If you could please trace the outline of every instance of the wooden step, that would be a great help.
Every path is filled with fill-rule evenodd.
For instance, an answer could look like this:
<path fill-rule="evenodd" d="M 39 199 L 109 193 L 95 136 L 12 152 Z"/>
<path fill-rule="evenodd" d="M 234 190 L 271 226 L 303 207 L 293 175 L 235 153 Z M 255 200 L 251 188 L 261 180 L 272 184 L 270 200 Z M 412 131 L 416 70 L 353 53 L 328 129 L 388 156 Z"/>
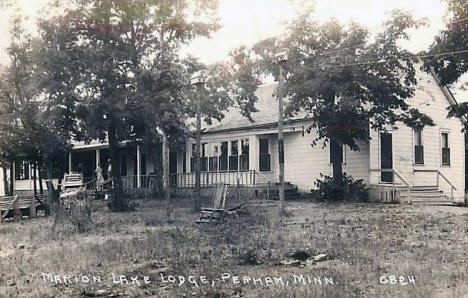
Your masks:
<path fill-rule="evenodd" d="M 447 198 L 447 196 L 442 193 L 410 193 L 412 194 L 405 193 L 401 193 L 401 196 L 404 197 L 411 197 L 409 196 L 416 198 L 439 198 L 437 197 L 443 198 Z"/>
<path fill-rule="evenodd" d="M 438 187 L 436 186 L 413 186 L 411 190 L 414 191 L 429 191 L 427 190 L 431 191 L 434 190 L 438 191 Z"/>
<path fill-rule="evenodd" d="M 411 204 L 416 205 L 422 205 L 441 206 L 454 206 L 457 205 L 448 200 L 435 200 L 431 201 L 425 200 L 411 200 Z"/>

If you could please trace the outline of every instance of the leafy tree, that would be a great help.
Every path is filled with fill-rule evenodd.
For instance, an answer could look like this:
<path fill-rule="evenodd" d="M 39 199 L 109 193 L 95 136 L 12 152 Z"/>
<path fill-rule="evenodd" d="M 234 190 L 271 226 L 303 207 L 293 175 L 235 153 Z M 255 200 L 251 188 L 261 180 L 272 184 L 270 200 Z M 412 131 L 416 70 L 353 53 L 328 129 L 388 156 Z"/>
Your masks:
<path fill-rule="evenodd" d="M 399 121 L 413 127 L 421 127 L 434 124 L 431 119 L 417 110 L 409 107 L 408 102 L 414 94 L 416 81 L 414 65 L 417 60 L 409 58 L 401 59 L 396 58 L 411 56 L 397 45 L 399 40 L 408 38 L 406 30 L 422 25 L 408 14 L 394 10 L 390 19 L 384 23 L 384 30 L 372 40 L 367 29 L 355 23 L 345 26 L 334 20 L 322 24 L 310 19 L 309 14 L 304 14 L 290 24 L 286 38 L 281 41 L 274 38 L 265 40 L 252 47 L 260 58 L 257 62 L 266 74 L 278 75 L 278 69 L 272 58 L 279 48 L 287 48 L 290 57 L 284 66 L 285 78 L 284 94 L 289 100 L 286 112 L 290 116 L 302 110 L 313 123 L 308 129 L 316 131 L 317 136 L 311 145 L 315 146 L 319 140 L 324 140 L 324 146 L 329 143 L 331 147 L 334 180 L 338 182 L 343 180 L 341 157 L 344 144 L 354 151 L 359 150 L 358 141 L 369 142 L 369 128 L 385 130 Z"/>
<path fill-rule="evenodd" d="M 434 42 L 430 47 L 429 54 L 435 54 L 462 51 L 468 50 L 468 3 L 464 0 L 446 0 L 448 7 L 448 14 L 447 18 L 448 22 L 446 28 L 439 33 Z M 425 67 L 427 71 L 433 69 L 440 79 L 442 84 L 453 84 L 462 76 L 468 72 L 468 52 L 437 56 L 425 60 Z M 449 107 L 448 117 L 457 117 L 465 120 L 468 115 L 468 103 L 460 103 Z M 464 121 L 466 131 L 468 123 Z"/>
<path fill-rule="evenodd" d="M 69 138 L 61 138 L 66 134 L 60 122 L 53 121 L 53 116 L 57 113 L 50 109 L 50 104 L 39 87 L 40 79 L 39 51 L 41 43 L 23 30 L 21 15 L 16 15 L 11 22 L 11 40 L 7 52 L 10 59 L 9 65 L 3 69 L 0 75 L 0 113 L 8 115 L 7 120 L 1 134 L 0 146 L 2 153 L 2 166 L 9 164 L 10 174 L 12 170 L 12 161 L 25 161 L 32 165 L 34 182 L 34 192 L 37 193 L 36 172 L 39 172 L 39 188 L 42 193 L 42 170 L 44 163 L 48 164 L 48 169 L 57 168 L 62 172 Z M 50 170 L 48 178 L 52 178 Z"/>
<path fill-rule="evenodd" d="M 36 72 L 34 64 L 34 56 L 33 51 L 35 40 L 25 33 L 22 27 L 22 17 L 16 16 L 12 19 L 10 32 L 11 40 L 7 52 L 10 59 L 10 64 L 2 70 L 0 82 L 0 106 L 1 114 L 7 115 L 5 125 L 2 130 L 2 139 L 0 143 L 0 147 L 2 152 L 2 166 L 10 169 L 10 173 L 12 173 L 12 162 L 15 161 L 25 160 L 34 166 L 41 162 L 41 155 L 39 145 L 43 135 L 40 121 L 38 121 L 38 114 L 40 114 L 40 107 L 36 85 Z"/>
<path fill-rule="evenodd" d="M 445 0 L 448 5 L 448 13 L 447 18 L 448 22 L 445 29 L 440 32 L 436 37 L 434 43 L 430 46 L 429 54 L 435 54 L 451 52 L 464 51 L 468 49 L 468 2 L 464 0 Z M 451 84 L 455 82 L 464 74 L 468 71 L 468 52 L 446 55 L 436 56 L 426 60 L 425 65 L 427 69 L 433 68 L 441 80 L 442 84 Z"/>
<path fill-rule="evenodd" d="M 74 124 L 69 127 L 75 139 L 88 141 L 92 139 L 108 140 L 114 185 L 113 199 L 109 207 L 113 210 L 126 210 L 127 206 L 124 198 L 121 194 L 122 186 L 119 169 L 118 142 L 143 140 L 147 148 L 156 148 L 153 156 L 160 157 L 158 151 L 162 130 L 173 143 L 189 132 L 183 117 L 191 114 L 193 89 L 188 80 L 194 69 L 203 67 L 190 58 L 181 60 L 179 56 L 180 47 L 198 36 L 207 36 L 218 27 L 214 13 L 218 2 L 214 0 L 178 1 L 147 0 L 137 1 L 111 0 L 107 1 L 91 0 L 79 0 L 61 16 L 41 22 L 41 27 L 45 52 L 43 59 L 48 77 L 44 85 L 48 93 L 53 95 L 55 106 L 63 107 L 64 116 Z M 211 104 L 203 105 L 211 110 L 206 112 L 206 117 L 220 117 L 218 110 L 226 106 L 226 102 L 212 93 L 227 95 L 232 89 L 221 88 L 219 79 L 208 92 Z M 251 96 L 231 97 L 247 109 L 256 98 Z M 160 163 L 156 157 L 155 169 L 160 169 Z"/>

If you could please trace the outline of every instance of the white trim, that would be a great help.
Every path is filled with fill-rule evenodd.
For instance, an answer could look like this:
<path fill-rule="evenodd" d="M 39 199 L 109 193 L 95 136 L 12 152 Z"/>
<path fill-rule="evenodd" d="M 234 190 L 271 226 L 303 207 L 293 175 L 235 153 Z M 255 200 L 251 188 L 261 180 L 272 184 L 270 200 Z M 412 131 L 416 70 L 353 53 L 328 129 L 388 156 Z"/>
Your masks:
<path fill-rule="evenodd" d="M 423 163 L 416 163 L 415 148 L 415 128 L 413 128 L 412 131 L 412 156 L 413 166 L 418 166 L 416 167 L 424 166 L 425 164 L 425 156 L 424 143 L 424 129 L 422 128 L 420 129 L 421 133 L 421 145 L 423 148 Z M 393 146 L 393 142 L 392 140 L 392 144 Z M 392 149 L 393 151 L 393 148 Z"/>
<path fill-rule="evenodd" d="M 452 162 L 451 161 L 451 154 L 449 157 L 449 164 L 443 164 L 442 149 L 443 148 L 442 145 L 443 145 L 442 141 L 442 134 L 446 133 L 447 135 L 447 143 L 449 150 L 451 147 L 451 134 L 450 136 L 451 131 L 450 129 L 444 128 L 440 128 L 439 131 L 439 149 L 440 165 L 441 167 L 445 167 L 447 168 L 451 167 Z"/>

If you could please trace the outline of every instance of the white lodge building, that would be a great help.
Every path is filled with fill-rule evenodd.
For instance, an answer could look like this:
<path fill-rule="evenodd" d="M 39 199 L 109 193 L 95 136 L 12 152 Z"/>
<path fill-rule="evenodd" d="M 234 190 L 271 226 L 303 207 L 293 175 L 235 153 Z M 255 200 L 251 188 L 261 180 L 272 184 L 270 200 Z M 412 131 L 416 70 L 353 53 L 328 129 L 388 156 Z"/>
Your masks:
<path fill-rule="evenodd" d="M 360 151 L 355 151 L 345 148 L 343 156 L 343 171 L 357 179 L 363 179 L 371 190 L 371 197 L 377 200 L 390 199 L 394 196 L 404 201 L 405 192 L 411 187 L 413 199 L 415 190 L 432 189 L 442 191 L 449 198 L 462 202 L 465 190 L 465 144 L 461 121 L 457 118 L 447 118 L 447 107 L 456 102 L 449 90 L 441 86 L 433 75 L 417 71 L 418 84 L 415 97 L 408 101 L 411 106 L 426 114 L 434 120 L 436 126 L 426 127 L 421 131 L 414 130 L 401 123 L 397 123 L 398 129 L 385 134 L 371 129 L 371 140 L 369 144 L 359 143 Z M 259 101 L 256 106 L 259 111 L 252 114 L 253 122 L 241 116 L 236 109 L 231 109 L 222 121 L 204 129 L 202 133 L 202 148 L 201 152 L 202 170 L 201 182 L 203 188 L 219 182 L 252 186 L 263 185 L 268 181 L 275 184 L 278 180 L 277 122 L 278 116 L 278 107 L 274 92 L 277 85 L 269 85 L 258 88 L 257 94 Z M 310 192 L 320 174 L 332 175 L 329 146 L 322 148 L 321 142 L 314 147 L 310 146 L 315 136 L 313 130 L 310 134 L 304 131 L 309 127 L 310 121 L 299 116 L 285 121 L 284 131 L 285 161 L 285 180 L 296 186 L 300 192 Z M 121 170 L 126 187 L 135 188 L 151 187 L 153 164 L 150 157 L 138 145 L 121 147 Z M 94 176 L 94 170 L 99 162 L 105 172 L 107 168 L 108 149 L 106 144 L 92 143 L 90 144 L 77 144 L 70 155 L 68 168 L 82 173 L 85 178 Z M 184 151 L 170 153 L 171 187 L 193 187 L 195 183 L 193 160 L 195 143 L 189 140 Z M 31 181 L 26 179 L 15 181 L 15 190 L 31 189 Z"/>

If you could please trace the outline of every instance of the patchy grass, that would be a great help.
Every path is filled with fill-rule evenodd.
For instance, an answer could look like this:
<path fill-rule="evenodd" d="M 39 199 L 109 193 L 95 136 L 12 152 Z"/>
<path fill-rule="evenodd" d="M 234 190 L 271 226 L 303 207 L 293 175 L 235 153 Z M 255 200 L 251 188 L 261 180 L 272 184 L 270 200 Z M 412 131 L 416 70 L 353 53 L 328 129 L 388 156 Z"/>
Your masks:
<path fill-rule="evenodd" d="M 97 202 L 93 213 L 94 223 L 92 231 L 78 235 L 71 226 L 63 225 L 51 233 L 52 221 L 49 217 L 2 224 L 0 230 L 0 297 L 69 297 L 73 296 L 174 297 L 459 297 L 468 292 L 467 259 L 468 209 L 451 207 L 424 207 L 354 203 L 350 204 L 338 204 L 290 202 L 287 211 L 288 217 L 280 217 L 274 207 L 248 207 L 241 209 L 238 216 L 229 216 L 227 223 L 216 225 L 196 225 L 194 220 L 199 216 L 191 211 L 191 202 L 177 201 L 175 208 L 175 221 L 168 224 L 165 217 L 165 205 L 157 201 L 141 201 L 137 212 L 120 214 L 107 212 L 102 202 Z M 392 275 L 415 278 L 415 284 L 405 285 L 379 282 L 383 275 L 390 281 Z M 60 282 L 43 281 L 42 272 L 60 276 Z M 130 284 L 113 284 L 112 273 L 118 278 L 125 274 Z M 312 257 L 322 253 L 327 255 L 323 261 L 313 262 Z M 131 282 L 131 276 L 138 276 L 139 285 Z M 166 282 L 170 275 L 176 279 L 175 283 Z M 148 276 L 151 284 L 144 284 L 143 277 Z M 69 283 L 64 283 L 64 275 L 70 275 Z M 93 277 L 102 279 L 93 283 Z"/>

